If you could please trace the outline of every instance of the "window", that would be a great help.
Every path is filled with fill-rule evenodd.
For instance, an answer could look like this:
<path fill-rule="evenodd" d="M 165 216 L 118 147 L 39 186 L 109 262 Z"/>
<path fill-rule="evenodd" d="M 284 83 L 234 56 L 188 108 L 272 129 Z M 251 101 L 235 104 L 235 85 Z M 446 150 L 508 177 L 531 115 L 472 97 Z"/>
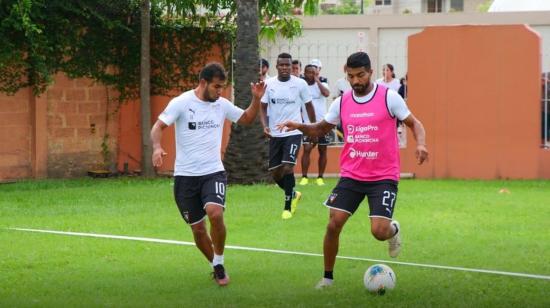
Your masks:
<path fill-rule="evenodd" d="M 462 12 L 464 9 L 464 0 L 451 0 L 450 3 L 450 11 L 453 12 Z"/>
<path fill-rule="evenodd" d="M 392 5 L 391 0 L 376 0 L 375 3 L 376 6 L 381 6 L 385 5 L 387 6 Z"/>
<path fill-rule="evenodd" d="M 442 12 L 442 0 L 427 0 L 427 12 L 430 13 L 437 13 Z"/>

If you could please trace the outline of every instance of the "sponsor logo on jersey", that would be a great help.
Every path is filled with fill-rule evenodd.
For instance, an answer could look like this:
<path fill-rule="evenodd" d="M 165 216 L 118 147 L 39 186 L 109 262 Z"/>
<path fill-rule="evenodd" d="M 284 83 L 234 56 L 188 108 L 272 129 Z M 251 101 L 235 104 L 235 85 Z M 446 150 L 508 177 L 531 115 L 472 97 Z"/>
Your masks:
<path fill-rule="evenodd" d="M 353 159 L 358 158 L 373 159 L 377 159 L 379 153 L 375 151 L 359 151 L 352 148 L 350 148 L 349 157 Z"/>
<path fill-rule="evenodd" d="M 370 117 L 374 116 L 374 113 L 372 112 L 365 112 L 356 114 L 354 113 L 350 114 L 350 117 L 353 118 L 363 118 Z"/>

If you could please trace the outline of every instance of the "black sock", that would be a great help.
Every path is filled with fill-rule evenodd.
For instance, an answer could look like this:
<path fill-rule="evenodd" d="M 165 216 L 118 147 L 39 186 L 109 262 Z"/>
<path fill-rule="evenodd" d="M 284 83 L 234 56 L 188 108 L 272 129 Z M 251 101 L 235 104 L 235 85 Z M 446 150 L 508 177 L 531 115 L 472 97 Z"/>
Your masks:
<path fill-rule="evenodd" d="M 289 173 L 291 174 L 286 174 L 283 178 L 284 187 L 285 195 L 285 210 L 290 210 L 291 208 L 291 202 L 295 185 L 295 178 L 293 173 Z"/>
<path fill-rule="evenodd" d="M 323 177 L 323 175 L 320 175 L 317 177 L 322 179 Z"/>
<path fill-rule="evenodd" d="M 324 278 L 333 280 L 333 271 L 325 271 L 324 274 Z"/>
<path fill-rule="evenodd" d="M 302 178 L 308 178 L 308 176 L 306 175 L 302 175 Z"/>
<path fill-rule="evenodd" d="M 394 225 L 395 229 L 395 232 L 393 236 L 395 236 L 399 231 L 398 227 L 395 223 Z"/>

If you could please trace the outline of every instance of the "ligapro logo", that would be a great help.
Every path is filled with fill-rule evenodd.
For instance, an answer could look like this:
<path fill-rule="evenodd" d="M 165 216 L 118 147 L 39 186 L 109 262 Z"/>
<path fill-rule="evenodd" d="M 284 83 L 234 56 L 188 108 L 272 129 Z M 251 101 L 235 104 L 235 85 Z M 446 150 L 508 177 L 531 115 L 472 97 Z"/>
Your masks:
<path fill-rule="evenodd" d="M 353 159 L 357 157 L 357 158 L 376 159 L 378 155 L 378 152 L 372 151 L 360 151 L 353 149 L 355 148 L 350 148 L 349 157 Z"/>
<path fill-rule="evenodd" d="M 380 128 L 376 125 L 369 125 L 371 124 L 364 126 L 359 125 L 357 126 L 351 125 L 347 125 L 347 132 L 348 134 L 352 134 L 356 132 L 358 133 L 362 133 L 372 131 L 378 131 L 379 129 Z"/>

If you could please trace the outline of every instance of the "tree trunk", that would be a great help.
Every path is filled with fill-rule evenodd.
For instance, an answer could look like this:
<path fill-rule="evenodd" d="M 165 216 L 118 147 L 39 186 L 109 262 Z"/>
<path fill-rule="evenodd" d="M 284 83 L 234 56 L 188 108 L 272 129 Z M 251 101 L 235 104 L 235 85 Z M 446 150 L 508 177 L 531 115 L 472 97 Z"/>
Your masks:
<path fill-rule="evenodd" d="M 259 46 L 258 37 L 259 31 L 258 0 L 237 0 L 237 29 L 236 44 L 234 52 L 234 103 L 243 109 L 249 106 L 252 97 L 250 87 L 250 82 L 257 82 L 259 74 Z M 230 183 L 251 184 L 268 180 L 267 163 L 267 154 L 268 146 L 258 117 L 255 123 L 250 126 L 241 126 L 233 125 L 229 144 L 225 154 L 224 161 Z"/>
<path fill-rule="evenodd" d="M 141 114 L 141 130 L 142 148 L 141 163 L 143 176 L 150 177 L 154 175 L 154 170 L 151 159 L 152 155 L 152 147 L 150 139 L 151 121 L 150 94 L 150 11 L 150 5 L 149 0 L 141 0 L 141 51 L 140 92 Z"/>

